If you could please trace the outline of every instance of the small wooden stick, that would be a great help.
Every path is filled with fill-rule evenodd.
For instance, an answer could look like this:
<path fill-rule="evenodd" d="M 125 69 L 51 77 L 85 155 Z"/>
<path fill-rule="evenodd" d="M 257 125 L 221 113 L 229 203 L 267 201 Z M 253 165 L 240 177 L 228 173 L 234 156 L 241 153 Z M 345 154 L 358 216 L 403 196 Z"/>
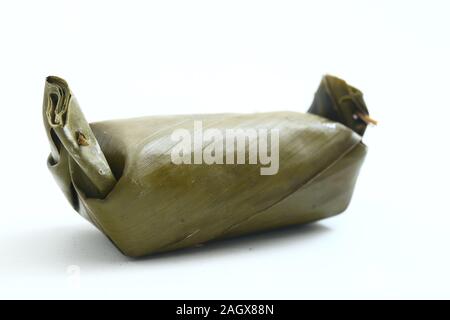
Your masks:
<path fill-rule="evenodd" d="M 378 121 L 377 121 L 372 118 L 367 114 L 366 114 L 359 112 L 358 111 L 357 116 L 365 122 L 367 123 L 365 124 L 370 124 L 377 125 L 378 123 Z"/>

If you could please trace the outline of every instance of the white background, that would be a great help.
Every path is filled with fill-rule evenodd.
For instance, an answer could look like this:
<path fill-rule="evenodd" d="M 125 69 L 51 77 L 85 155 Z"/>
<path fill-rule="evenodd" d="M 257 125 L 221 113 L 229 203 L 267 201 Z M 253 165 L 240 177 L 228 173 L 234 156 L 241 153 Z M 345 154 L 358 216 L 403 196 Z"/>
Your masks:
<path fill-rule="evenodd" d="M 179 1 L 19 1 L 1 1 L 0 14 L 1 181 L 0 234 L 0 298 L 254 298 L 450 298 L 449 142 L 450 6 L 448 1 Z M 359 178 L 351 205 L 344 214 L 316 224 L 220 242 L 200 248 L 135 260 L 122 256 L 107 239 L 71 209 L 44 164 L 50 149 L 42 125 L 41 108 L 44 80 L 47 75 L 59 75 L 67 80 L 90 121 L 158 114 L 307 110 L 322 75 L 328 73 L 341 77 L 362 90 L 371 113 L 381 124 L 368 130 L 364 140 L 370 149 Z"/>

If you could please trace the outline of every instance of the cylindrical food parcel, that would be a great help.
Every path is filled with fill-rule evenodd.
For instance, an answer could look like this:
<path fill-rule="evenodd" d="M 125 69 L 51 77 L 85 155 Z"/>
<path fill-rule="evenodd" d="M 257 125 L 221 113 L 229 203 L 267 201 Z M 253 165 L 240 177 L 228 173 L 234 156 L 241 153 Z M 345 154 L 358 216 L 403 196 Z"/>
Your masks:
<path fill-rule="evenodd" d="M 57 77 L 46 78 L 43 106 L 44 123 L 51 147 L 48 166 L 72 207 L 100 230 L 126 255 L 138 256 L 197 245 L 216 239 L 318 220 L 335 215 L 345 210 L 350 201 L 356 180 L 367 149 L 361 140 L 367 125 L 371 120 L 360 91 L 334 76 L 324 76 L 307 113 L 279 112 L 248 114 L 225 114 L 157 116 L 89 123 L 85 119 L 77 101 L 65 81 Z"/>

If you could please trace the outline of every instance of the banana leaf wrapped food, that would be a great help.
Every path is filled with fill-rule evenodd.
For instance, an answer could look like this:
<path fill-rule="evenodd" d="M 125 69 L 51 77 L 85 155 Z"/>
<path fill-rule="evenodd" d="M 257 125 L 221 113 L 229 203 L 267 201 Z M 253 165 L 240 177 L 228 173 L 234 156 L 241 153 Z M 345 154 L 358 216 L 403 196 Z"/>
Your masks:
<path fill-rule="evenodd" d="M 127 256 L 139 256 L 202 244 L 211 240 L 296 224 L 311 222 L 343 212 L 349 204 L 359 171 L 368 150 L 361 140 L 368 123 L 372 121 L 360 91 L 335 77 L 324 75 L 308 113 L 280 112 L 248 114 L 225 114 L 158 116 L 88 123 L 66 81 L 54 76 L 46 78 L 43 106 L 44 123 L 51 149 L 48 161 L 48 167 L 73 208 L 101 231 Z"/>

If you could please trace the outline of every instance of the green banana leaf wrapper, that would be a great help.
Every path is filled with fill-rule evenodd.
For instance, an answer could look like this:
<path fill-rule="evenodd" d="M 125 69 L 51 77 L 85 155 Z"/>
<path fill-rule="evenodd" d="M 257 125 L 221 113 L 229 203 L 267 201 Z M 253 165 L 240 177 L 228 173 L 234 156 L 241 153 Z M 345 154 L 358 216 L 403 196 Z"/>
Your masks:
<path fill-rule="evenodd" d="M 101 231 L 126 255 L 133 257 L 198 245 L 212 240 L 290 225 L 306 223 L 333 216 L 344 211 L 349 204 L 361 165 L 368 149 L 362 142 L 364 131 L 371 120 L 360 91 L 335 77 L 324 75 L 308 113 L 282 112 L 247 114 L 229 114 L 154 116 L 131 119 L 88 123 L 66 81 L 54 76 L 46 78 L 43 106 L 44 124 L 51 147 L 51 153 L 48 159 L 48 167 L 73 208 Z M 276 174 L 261 175 L 262 164 L 205 164 L 175 164 L 171 158 L 171 152 L 176 144 L 170 136 L 176 129 L 186 129 L 193 133 L 194 121 L 202 121 L 203 128 L 213 128 L 223 131 L 230 129 L 276 129 L 279 134 L 278 155 L 278 169 Z M 232 152 L 233 158 L 238 156 L 236 147 Z"/>

